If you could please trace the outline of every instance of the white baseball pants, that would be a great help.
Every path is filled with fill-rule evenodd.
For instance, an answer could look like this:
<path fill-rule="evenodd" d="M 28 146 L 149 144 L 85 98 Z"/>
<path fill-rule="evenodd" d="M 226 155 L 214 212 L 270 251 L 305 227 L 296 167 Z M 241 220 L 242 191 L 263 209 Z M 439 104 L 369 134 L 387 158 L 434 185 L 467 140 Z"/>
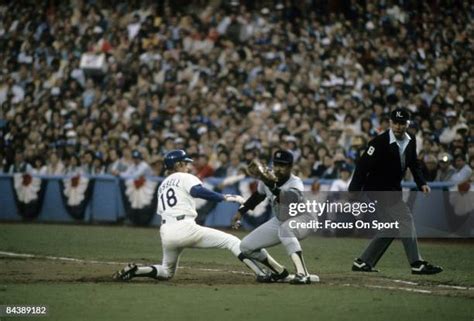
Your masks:
<path fill-rule="evenodd" d="M 218 230 L 198 225 L 192 218 L 187 218 L 179 221 L 167 219 L 167 222 L 161 226 L 160 233 L 162 242 L 163 256 L 162 265 L 153 265 L 157 270 L 157 279 L 170 279 L 175 275 L 181 253 L 186 248 L 212 248 L 229 249 L 237 258 L 240 253 L 240 239 L 230 234 Z"/>

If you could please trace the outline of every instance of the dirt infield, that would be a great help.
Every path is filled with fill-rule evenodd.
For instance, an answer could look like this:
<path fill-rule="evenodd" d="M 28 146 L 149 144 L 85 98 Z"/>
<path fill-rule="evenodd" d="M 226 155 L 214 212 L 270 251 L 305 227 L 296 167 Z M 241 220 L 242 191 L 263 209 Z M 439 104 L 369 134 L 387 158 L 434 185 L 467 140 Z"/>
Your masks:
<path fill-rule="evenodd" d="M 8 285 L 19 284 L 52 283 L 120 283 L 112 279 L 112 275 L 115 270 L 120 269 L 123 265 L 116 262 L 103 262 L 95 261 L 91 264 L 86 261 L 77 262 L 58 259 L 39 257 L 25 257 L 0 256 L 0 284 Z M 462 285 L 430 282 L 415 282 L 384 277 L 376 274 L 361 274 L 348 272 L 343 274 L 339 273 L 320 275 L 322 281 L 311 286 L 322 287 L 345 287 L 379 289 L 384 289 L 390 291 L 404 291 L 430 295 L 470 298 L 474 300 L 474 288 Z M 137 278 L 129 282 L 136 283 L 159 284 L 163 286 L 225 286 L 230 285 L 253 286 L 257 285 L 252 274 L 244 270 L 231 270 L 235 267 L 223 266 L 214 266 L 210 268 L 206 265 L 194 264 L 188 265 L 179 268 L 176 276 L 171 281 L 160 281 L 147 278 Z M 287 286 L 284 284 L 275 284 L 271 286 Z"/>

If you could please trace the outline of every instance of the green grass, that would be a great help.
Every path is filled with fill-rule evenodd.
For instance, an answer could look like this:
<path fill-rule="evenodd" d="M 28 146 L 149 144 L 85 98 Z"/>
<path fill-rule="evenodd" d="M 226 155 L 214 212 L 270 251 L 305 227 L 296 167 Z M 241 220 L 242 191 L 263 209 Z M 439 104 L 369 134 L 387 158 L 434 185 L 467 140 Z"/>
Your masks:
<path fill-rule="evenodd" d="M 473 242 L 421 242 L 420 249 L 425 258 L 443 266 L 447 271 L 435 276 L 414 276 L 409 273 L 409 268 L 400 243 L 395 241 L 378 265 L 382 273 L 374 275 L 361 275 L 349 272 L 352 259 L 360 254 L 368 240 L 348 238 L 323 238 L 311 237 L 302 242 L 309 270 L 321 276 L 321 284 L 300 287 L 283 284 L 262 285 L 254 283 L 251 276 L 235 275 L 224 271 L 229 270 L 247 271 L 228 251 L 187 249 L 184 253 L 180 264 L 187 269 L 180 270 L 175 280 L 164 282 L 149 280 L 127 283 L 108 282 L 108 277 L 117 267 L 113 265 L 93 265 L 42 260 L 18 260 L 0 257 L 0 278 L 0 304 L 45 304 L 49 306 L 50 316 L 41 320 L 357 320 L 474 320 L 474 290 L 447 291 L 436 288 L 437 283 L 474 286 Z M 147 228 L 29 224 L 0 224 L 0 251 L 7 251 L 42 255 L 63 256 L 102 261 L 157 263 L 161 262 L 161 248 L 158 229 Z M 404 287 L 391 279 L 409 280 L 421 284 L 420 289 L 432 289 L 432 294 L 413 293 L 391 288 Z M 292 268 L 282 246 L 269 249 L 276 258 Z M 215 273 L 202 271 L 202 267 L 223 270 Z M 49 279 L 51 272 L 61 274 L 57 279 Z M 239 232 L 235 234 L 241 238 L 246 234 Z M 225 279 L 234 279 L 238 281 L 228 283 Z"/>
<path fill-rule="evenodd" d="M 21 284 L 1 293 L 8 294 L 7 302 L 49 305 L 49 317 L 45 320 L 276 320 L 354 320 L 358 319 L 369 320 L 472 320 L 472 300 L 457 298 L 450 298 L 375 290 L 329 287 L 295 287 L 288 285 L 245 287 L 241 286 L 225 287 L 176 287 L 165 284 L 110 284 L 106 285 L 86 284 L 77 284 L 25 285 Z"/>

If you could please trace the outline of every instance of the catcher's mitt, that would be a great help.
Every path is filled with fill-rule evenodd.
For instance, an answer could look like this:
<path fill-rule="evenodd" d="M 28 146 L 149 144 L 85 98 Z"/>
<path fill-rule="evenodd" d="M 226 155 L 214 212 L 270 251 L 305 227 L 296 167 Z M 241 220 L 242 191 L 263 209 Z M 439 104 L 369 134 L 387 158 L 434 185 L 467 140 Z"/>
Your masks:
<path fill-rule="evenodd" d="M 274 173 L 267 167 L 261 163 L 259 159 L 255 159 L 250 162 L 250 163 L 247 168 L 247 173 L 248 171 L 249 175 L 263 181 L 266 185 L 268 185 L 273 186 L 277 181 L 277 179 Z"/>

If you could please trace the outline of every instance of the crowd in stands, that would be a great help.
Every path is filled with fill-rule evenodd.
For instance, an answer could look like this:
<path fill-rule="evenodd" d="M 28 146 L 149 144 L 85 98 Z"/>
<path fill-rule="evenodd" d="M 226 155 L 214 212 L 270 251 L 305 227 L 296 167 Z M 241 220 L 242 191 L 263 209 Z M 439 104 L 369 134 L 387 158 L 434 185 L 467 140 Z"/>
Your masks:
<path fill-rule="evenodd" d="M 406 107 L 412 115 L 409 131 L 416 138 L 419 158 L 428 181 L 470 180 L 474 164 L 474 70 L 473 66 L 474 6 L 471 1 L 348 1 L 332 7 L 328 1 L 178 1 L 182 6 L 153 1 L 70 1 L 12 1 L 0 4 L 0 166 L 3 173 L 69 174 L 164 175 L 162 156 L 169 150 L 183 148 L 195 158 L 194 171 L 200 178 L 237 175 L 246 162 L 256 156 L 268 158 L 277 147 L 294 152 L 297 173 L 304 178 L 334 179 L 349 176 L 366 142 L 389 127 L 389 111 L 396 107 Z M 103 55 L 105 69 L 93 72 L 80 66 L 83 54 Z"/>

